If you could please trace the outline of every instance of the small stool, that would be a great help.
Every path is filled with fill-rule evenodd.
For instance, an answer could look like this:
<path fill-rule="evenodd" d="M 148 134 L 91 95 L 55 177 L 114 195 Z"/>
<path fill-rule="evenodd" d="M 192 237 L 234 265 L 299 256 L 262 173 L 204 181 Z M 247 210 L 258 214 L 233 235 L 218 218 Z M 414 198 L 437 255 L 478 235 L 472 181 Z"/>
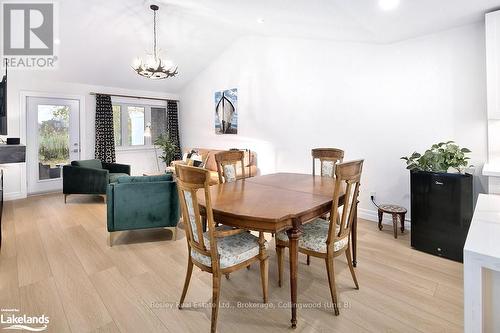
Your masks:
<path fill-rule="evenodd" d="M 398 219 L 400 220 L 401 226 L 401 232 L 404 233 L 404 225 L 405 217 L 407 210 L 403 207 L 397 205 L 389 204 L 383 204 L 378 206 L 378 217 L 379 221 L 378 226 L 381 231 L 383 227 L 382 225 L 383 213 L 388 213 L 392 215 L 394 235 L 394 238 L 397 238 L 397 231 Z"/>

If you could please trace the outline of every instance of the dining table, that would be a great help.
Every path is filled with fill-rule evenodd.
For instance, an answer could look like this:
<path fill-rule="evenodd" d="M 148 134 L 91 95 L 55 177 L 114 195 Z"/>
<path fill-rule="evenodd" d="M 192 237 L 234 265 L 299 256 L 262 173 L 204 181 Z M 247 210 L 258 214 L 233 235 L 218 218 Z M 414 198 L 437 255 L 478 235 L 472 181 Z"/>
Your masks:
<path fill-rule="evenodd" d="M 276 233 L 285 229 L 289 239 L 289 251 L 291 314 L 291 325 L 293 329 L 297 326 L 297 307 L 298 243 L 302 233 L 302 225 L 331 212 L 335 182 L 335 178 L 307 174 L 291 173 L 273 173 L 210 186 L 212 209 L 214 220 L 221 224 L 253 231 L 260 231 L 270 233 Z M 356 267 L 356 225 L 357 216 L 355 216 L 351 231 L 351 241 L 353 263 Z M 197 195 L 200 207 L 200 214 L 206 218 L 205 199 L 204 194 L 200 191 Z M 341 194 L 339 205 L 343 204 L 345 195 Z"/>

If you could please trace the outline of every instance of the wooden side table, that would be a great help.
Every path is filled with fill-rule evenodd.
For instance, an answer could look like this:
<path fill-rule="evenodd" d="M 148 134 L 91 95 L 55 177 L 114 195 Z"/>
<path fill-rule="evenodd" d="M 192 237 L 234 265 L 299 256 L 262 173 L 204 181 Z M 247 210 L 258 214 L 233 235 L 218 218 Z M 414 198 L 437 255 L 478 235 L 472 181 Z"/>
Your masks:
<path fill-rule="evenodd" d="M 401 224 L 401 232 L 404 233 L 404 228 L 405 216 L 407 212 L 406 208 L 397 205 L 389 204 L 383 204 L 378 206 L 378 217 L 379 221 L 378 226 L 381 231 L 383 227 L 382 225 L 383 213 L 387 213 L 392 215 L 394 235 L 394 238 L 397 238 L 397 233 L 398 219 Z"/>

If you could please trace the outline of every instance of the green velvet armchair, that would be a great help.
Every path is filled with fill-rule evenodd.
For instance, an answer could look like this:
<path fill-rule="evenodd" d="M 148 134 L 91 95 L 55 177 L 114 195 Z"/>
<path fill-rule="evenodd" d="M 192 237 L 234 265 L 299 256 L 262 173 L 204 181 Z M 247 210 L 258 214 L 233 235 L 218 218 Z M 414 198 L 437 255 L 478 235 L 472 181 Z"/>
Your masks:
<path fill-rule="evenodd" d="M 71 194 L 80 194 L 105 195 L 108 184 L 116 182 L 119 177 L 122 176 L 130 175 L 130 166 L 128 165 L 113 163 L 106 163 L 96 159 L 88 160 L 72 161 L 70 165 L 63 166 L 63 184 L 64 202 L 66 203 L 67 196 Z"/>
<path fill-rule="evenodd" d="M 172 173 L 159 176 L 123 177 L 119 177 L 116 183 L 109 184 L 107 188 L 107 229 L 109 233 L 108 243 L 111 247 L 117 231 L 133 230 L 138 229 L 161 228 L 170 229 L 173 234 L 172 239 L 176 240 L 177 232 L 177 226 L 180 215 L 180 207 L 176 184 L 172 177 Z"/>

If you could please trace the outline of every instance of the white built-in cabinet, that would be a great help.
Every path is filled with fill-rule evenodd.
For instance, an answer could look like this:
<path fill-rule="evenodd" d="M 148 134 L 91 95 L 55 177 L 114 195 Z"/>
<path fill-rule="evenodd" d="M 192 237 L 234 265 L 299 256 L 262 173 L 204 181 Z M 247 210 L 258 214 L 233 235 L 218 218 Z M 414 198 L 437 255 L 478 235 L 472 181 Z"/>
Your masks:
<path fill-rule="evenodd" d="M 500 10 L 486 14 L 486 54 L 487 76 L 487 97 L 488 119 L 495 119 L 500 120 Z"/>

